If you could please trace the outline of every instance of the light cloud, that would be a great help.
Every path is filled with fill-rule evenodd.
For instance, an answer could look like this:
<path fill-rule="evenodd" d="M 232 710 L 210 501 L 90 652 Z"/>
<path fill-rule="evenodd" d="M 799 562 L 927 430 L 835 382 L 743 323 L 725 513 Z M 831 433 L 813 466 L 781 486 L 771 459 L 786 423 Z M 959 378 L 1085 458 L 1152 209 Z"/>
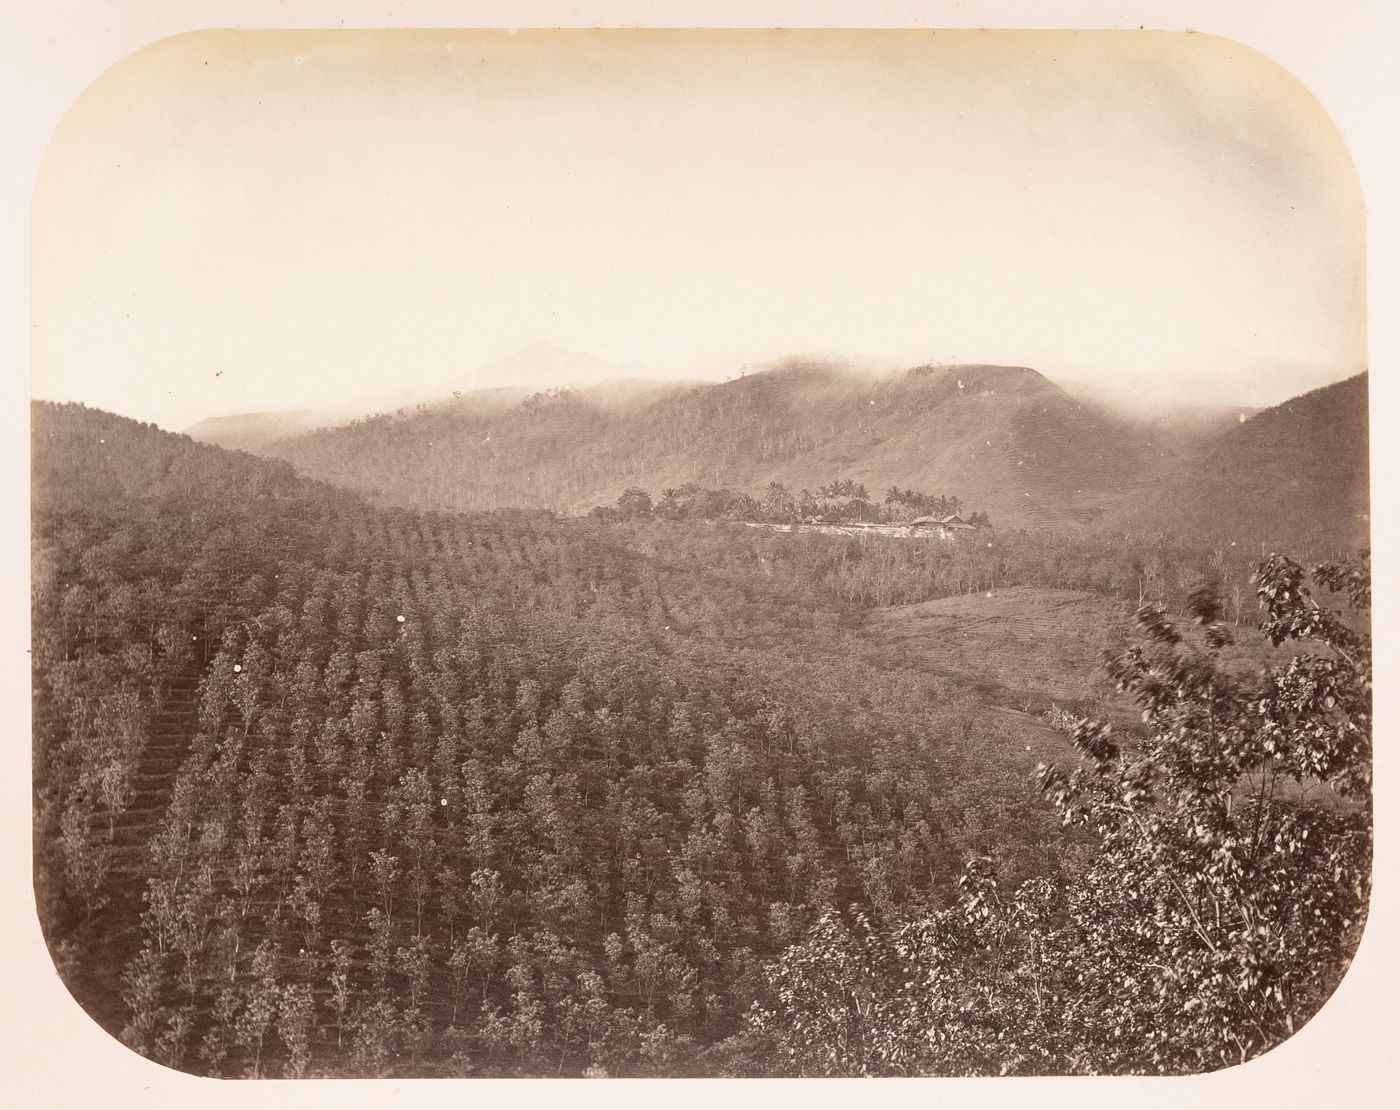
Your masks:
<path fill-rule="evenodd" d="M 726 377 L 740 366 L 802 350 L 861 355 L 896 364 L 952 360 L 1028 364 L 1050 375 L 1174 401 L 1268 403 L 1365 369 L 1363 208 L 1354 171 L 1334 127 L 1308 94 L 1272 63 L 1227 41 L 1197 35 L 1051 32 L 583 32 L 209 32 L 162 41 L 115 66 L 82 96 L 53 138 L 34 200 L 34 389 L 38 396 L 79 400 L 177 428 L 213 412 L 319 405 L 328 397 L 435 383 L 540 339 L 668 373 Z"/>

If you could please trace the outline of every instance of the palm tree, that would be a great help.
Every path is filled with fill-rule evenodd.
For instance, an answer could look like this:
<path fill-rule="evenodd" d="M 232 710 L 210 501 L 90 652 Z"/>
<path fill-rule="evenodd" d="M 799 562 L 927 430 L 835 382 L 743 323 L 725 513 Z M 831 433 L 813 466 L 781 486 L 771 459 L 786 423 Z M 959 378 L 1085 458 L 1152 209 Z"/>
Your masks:
<path fill-rule="evenodd" d="M 654 513 L 666 519 L 677 519 L 681 514 L 678 491 L 673 488 L 667 488 L 662 491 L 660 500 L 655 507 Z"/>
<path fill-rule="evenodd" d="M 764 512 L 773 519 L 783 519 L 792 515 L 793 503 L 791 495 L 785 486 L 775 480 L 770 482 L 767 487 L 763 504 Z"/>

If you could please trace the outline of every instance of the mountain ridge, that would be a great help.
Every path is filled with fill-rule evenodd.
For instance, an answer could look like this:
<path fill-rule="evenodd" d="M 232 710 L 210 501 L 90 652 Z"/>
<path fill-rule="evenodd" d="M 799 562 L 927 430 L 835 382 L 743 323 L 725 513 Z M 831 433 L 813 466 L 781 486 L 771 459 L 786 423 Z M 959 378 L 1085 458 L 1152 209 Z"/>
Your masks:
<path fill-rule="evenodd" d="M 448 405 L 468 394 L 510 395 L 517 401 L 535 393 L 564 388 L 592 388 L 613 382 L 634 381 L 681 381 L 654 376 L 638 363 L 617 366 L 597 356 L 546 342 L 537 342 L 510 354 L 431 385 L 366 395 L 312 408 L 253 411 L 216 415 L 199 420 L 181 430 L 200 441 L 234 449 L 263 452 L 276 440 L 325 428 L 336 428 L 376 416 L 413 412 Z"/>
<path fill-rule="evenodd" d="M 610 378 L 582 388 L 496 385 L 326 428 L 288 427 L 286 415 L 263 414 L 257 436 L 206 438 L 288 460 L 309 476 L 345 486 L 385 503 L 446 510 L 528 507 L 575 514 L 613 501 L 636 485 L 654 493 L 691 482 L 760 496 L 771 481 L 798 493 L 844 477 L 864 484 L 878 501 L 890 486 L 955 496 L 1002 527 L 1101 527 L 1150 535 L 1162 531 L 1284 546 L 1302 536 L 1311 550 L 1365 543 L 1369 527 L 1368 484 L 1364 456 L 1366 408 L 1365 374 L 1261 410 L 1196 410 L 1135 417 L 1073 394 L 1033 368 L 990 364 L 926 365 L 900 371 L 859 370 L 821 358 L 795 356 L 717 383 Z M 536 344 L 567 362 L 580 353 Z"/>
<path fill-rule="evenodd" d="M 1369 429 L 1369 375 L 1364 373 L 1318 388 L 1261 411 L 1206 439 L 1165 473 L 1156 487 L 1138 504 L 1124 506 L 1110 518 L 1115 524 L 1149 531 L 1166 526 L 1181 531 L 1208 523 L 1208 532 L 1283 549 L 1301 544 L 1311 550 L 1341 550 L 1369 545 L 1370 526 Z"/>
<path fill-rule="evenodd" d="M 442 508 L 486 508 L 515 503 L 575 512 L 610 501 L 631 484 L 657 489 L 690 481 L 757 491 L 773 480 L 799 488 L 846 476 L 881 489 L 895 484 L 952 493 L 1013 523 L 1093 520 L 1121 491 L 1150 480 L 1155 449 L 1146 430 L 1071 398 L 1033 368 L 978 364 L 921 367 L 887 374 L 854 373 L 817 359 L 795 359 L 724 382 L 685 386 L 661 383 L 633 409 L 608 410 L 591 390 L 557 390 L 488 414 L 466 394 L 449 408 L 359 422 L 349 428 L 284 439 L 269 449 L 310 474 L 404 504 Z"/>

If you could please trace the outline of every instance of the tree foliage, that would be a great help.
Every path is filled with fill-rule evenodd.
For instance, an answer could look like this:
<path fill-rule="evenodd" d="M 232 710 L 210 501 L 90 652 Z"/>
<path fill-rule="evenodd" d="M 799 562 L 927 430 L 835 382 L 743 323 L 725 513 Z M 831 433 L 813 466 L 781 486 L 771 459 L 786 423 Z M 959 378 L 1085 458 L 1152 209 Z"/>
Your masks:
<path fill-rule="evenodd" d="M 1364 561 L 1303 570 L 1276 559 L 1258 577 L 1269 638 L 1316 648 L 1262 674 L 1242 674 L 1227 648 L 1229 603 L 1197 586 L 1215 565 L 1186 551 L 1098 551 L 1046 533 L 915 544 L 801 534 L 685 519 L 677 508 L 717 493 L 699 486 L 669 489 L 633 521 L 564 520 L 544 513 L 438 514 L 383 508 L 245 456 L 233 456 L 87 409 L 41 407 L 34 529 L 35 879 L 45 931 L 76 996 L 128 1044 L 170 1066 L 221 1075 L 851 1074 L 1193 1070 L 1262 1051 L 1315 1010 L 1342 969 L 1364 912 L 1369 826 L 1369 570 Z M 1077 723 L 1081 768 L 1044 772 L 1045 799 L 1026 789 L 1033 760 L 965 683 L 892 658 L 860 630 L 868 608 L 1011 582 L 1068 584 L 1118 598 L 1145 590 L 1144 642 L 1113 671 L 1145 716 L 1140 730 Z M 1199 628 L 1177 629 L 1170 607 L 1195 612 Z M 800 495 L 768 491 L 779 512 Z"/>
<path fill-rule="evenodd" d="M 1230 673 L 1217 657 L 1230 635 L 1214 591 L 1198 590 L 1189 609 L 1200 630 L 1188 634 L 1151 604 L 1137 614 L 1144 641 L 1110 663 L 1110 671 L 1140 708 L 1145 729 L 1120 739 L 1107 724 L 1085 719 L 1071 726 L 1082 765 L 1072 770 L 1042 765 L 1039 786 L 1068 824 L 1093 831 L 1093 844 L 1066 873 L 1063 888 L 1036 878 L 1002 895 L 990 859 L 968 862 L 957 906 L 880 932 L 857 913 L 854 928 L 828 916 L 773 966 L 776 1006 L 756 1009 L 750 1022 L 800 1074 L 1055 1072 L 1189 1073 L 1240 1063 L 1287 1038 L 1323 1005 L 1348 965 L 1364 922 L 1370 887 L 1370 734 L 1369 557 L 1315 567 L 1310 576 L 1294 561 L 1274 555 L 1258 569 L 1256 587 L 1269 639 L 1305 647 L 1285 664 L 1251 674 Z M 1342 594 L 1354 620 L 1317 601 L 1312 586 Z"/>

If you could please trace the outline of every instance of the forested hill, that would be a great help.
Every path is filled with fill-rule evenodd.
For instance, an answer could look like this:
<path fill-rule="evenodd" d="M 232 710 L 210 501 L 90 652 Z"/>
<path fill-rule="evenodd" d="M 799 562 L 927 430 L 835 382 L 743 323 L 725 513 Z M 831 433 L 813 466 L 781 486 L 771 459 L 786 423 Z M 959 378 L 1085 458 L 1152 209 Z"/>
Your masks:
<path fill-rule="evenodd" d="M 880 378 L 809 362 L 794 362 L 728 382 L 683 388 L 663 387 L 625 397 L 597 389 L 536 395 L 514 405 L 482 404 L 471 394 L 450 405 L 406 416 L 385 416 L 282 441 L 268 449 L 310 475 L 349 486 L 390 504 L 451 509 L 534 506 L 573 512 L 612 501 L 629 485 L 658 489 L 693 482 L 758 494 L 773 480 L 796 492 L 839 476 L 882 490 L 893 485 L 945 492 L 988 511 L 998 525 L 1089 522 L 1130 495 L 1157 474 L 1170 452 L 1159 436 L 1075 401 L 1035 370 L 996 366 L 924 367 Z"/>
<path fill-rule="evenodd" d="M 258 452 L 278 440 L 342 422 L 310 410 L 256 412 L 206 418 L 189 427 L 186 434 L 198 441 L 232 449 Z"/>
<path fill-rule="evenodd" d="M 685 520 L 561 518 L 544 512 L 440 513 L 377 505 L 270 461 L 206 446 L 80 406 L 35 406 L 33 641 L 35 887 L 40 918 L 57 970 L 84 1008 L 134 1050 L 173 1068 L 218 1076 L 725 1075 L 1200 1071 L 1244 1059 L 1285 1037 L 1325 1000 L 1356 942 L 1369 877 L 1369 812 L 1289 799 L 1280 777 L 1369 782 L 1369 645 L 1363 633 L 1334 629 L 1351 671 L 1320 657 L 1241 685 L 1196 645 L 1230 641 L 1225 600 L 1201 588 L 1239 553 L 1132 549 L 1093 533 L 1001 532 L 974 542 L 853 537 Z M 1140 601 L 1153 655 L 1125 654 L 1115 678 L 1140 687 L 1143 728 L 1114 735 L 1055 704 L 1021 704 L 1062 654 L 1038 645 L 1075 635 L 1066 596 L 1045 599 L 1035 635 L 996 661 L 1017 688 L 979 690 L 988 624 L 1046 586 Z M 1279 636 L 1328 633 L 1331 617 L 1303 607 L 1302 570 L 1284 561 L 1261 586 L 1297 606 Z M 952 595 L 958 606 L 868 630 L 869 607 Z M 984 626 L 952 669 L 915 645 L 944 641 L 958 613 Z M 1367 570 L 1333 566 L 1312 578 L 1365 608 Z M 1185 600 L 1208 627 L 1183 634 L 1164 615 Z M 1038 750 L 1066 763 L 1029 779 Z"/>
<path fill-rule="evenodd" d="M 303 494 L 315 484 L 301 478 L 287 462 L 201 444 L 187 436 L 168 433 L 155 426 L 74 403 L 36 402 L 31 403 L 32 503 L 47 510 L 115 505 L 127 499 L 204 497 L 213 499 L 274 498 Z"/>
<path fill-rule="evenodd" d="M 629 530 L 537 513 L 437 514 L 371 506 L 358 496 L 297 478 L 288 466 L 206 446 L 81 406 L 35 406 L 34 643 L 36 892 L 50 950 L 71 991 L 115 1036 L 167 1065 L 208 1074 L 683 1074 L 728 1068 L 755 1075 L 782 1065 L 769 1057 L 705 1057 L 702 1051 L 735 1036 L 764 986 L 764 967 L 830 908 L 857 904 L 882 917 L 948 901 L 963 857 L 995 850 L 1018 877 L 1049 872 L 1060 833 L 1047 807 L 1029 800 L 1023 752 L 966 693 L 920 672 L 888 667 L 854 629 L 856 608 L 821 581 L 851 563 L 844 539 L 763 532 L 736 525 L 660 531 L 643 546 Z"/>
<path fill-rule="evenodd" d="M 1304 551 L 1320 555 L 1365 546 L 1370 542 L 1368 376 L 1364 373 L 1262 411 L 1183 454 L 1158 487 L 1113 515 L 1109 522 L 1152 534 L 1198 535 L 1263 545 L 1266 549 Z"/>

